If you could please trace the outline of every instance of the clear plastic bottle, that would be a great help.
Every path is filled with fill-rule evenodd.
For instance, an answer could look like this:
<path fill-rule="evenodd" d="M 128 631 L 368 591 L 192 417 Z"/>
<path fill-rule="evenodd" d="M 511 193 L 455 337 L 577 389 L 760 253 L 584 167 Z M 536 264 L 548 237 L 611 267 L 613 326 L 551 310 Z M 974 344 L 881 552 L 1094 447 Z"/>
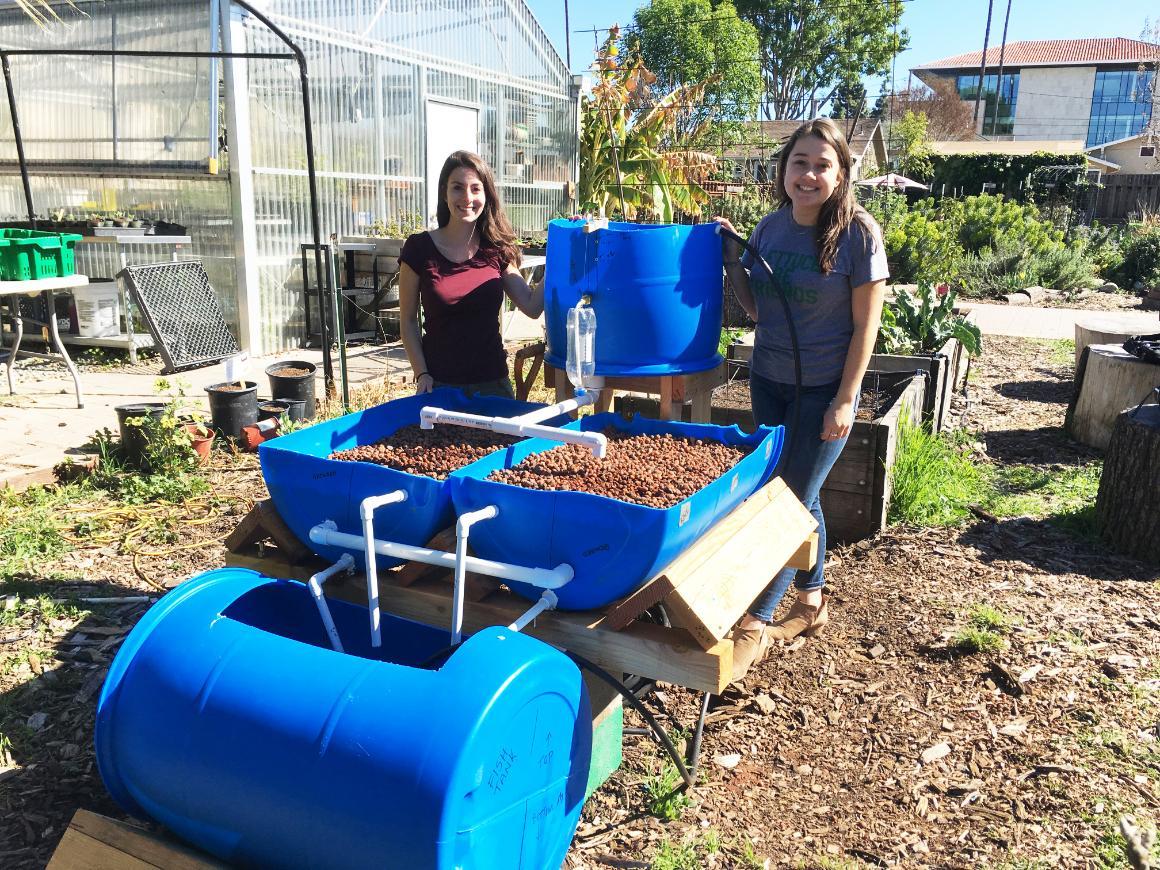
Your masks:
<path fill-rule="evenodd" d="M 568 344 L 567 348 L 566 367 L 567 376 L 574 388 L 584 389 L 586 382 L 591 380 L 595 373 L 595 347 L 596 313 L 589 305 L 581 304 L 568 310 L 566 327 Z"/>

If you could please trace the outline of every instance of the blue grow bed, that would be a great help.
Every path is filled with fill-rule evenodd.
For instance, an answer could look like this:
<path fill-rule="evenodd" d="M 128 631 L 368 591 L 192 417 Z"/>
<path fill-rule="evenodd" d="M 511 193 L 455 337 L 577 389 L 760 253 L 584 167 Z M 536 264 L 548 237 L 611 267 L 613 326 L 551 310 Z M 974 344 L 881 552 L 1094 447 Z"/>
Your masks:
<path fill-rule="evenodd" d="M 558 443 L 542 439 L 530 439 L 468 465 L 450 475 L 455 511 L 462 513 L 494 504 L 500 508 L 499 516 L 472 526 L 469 545 L 479 557 L 548 569 L 567 562 L 575 571 L 574 579 L 557 591 L 560 609 L 582 610 L 600 607 L 626 595 L 653 576 L 768 480 L 780 458 L 785 428 L 760 426 L 753 434 L 743 433 L 738 427 L 651 420 L 639 417 L 627 422 L 617 414 L 607 413 L 583 417 L 563 428 L 600 431 L 609 426 L 631 434 L 670 434 L 748 446 L 754 450 L 724 475 L 668 510 L 647 507 L 592 494 L 568 491 L 542 491 L 486 480 L 491 472 L 516 465 L 528 455 L 554 448 Z M 510 588 L 526 598 L 537 599 L 542 590 L 514 581 Z"/>
<path fill-rule="evenodd" d="M 261 444 L 259 454 L 264 480 L 281 518 L 304 544 L 324 558 L 336 561 L 344 551 L 340 548 L 315 544 L 309 540 L 309 529 L 325 520 L 334 520 L 340 532 L 362 536 L 359 505 L 367 497 L 402 489 L 408 494 L 405 502 L 379 507 L 374 518 L 375 538 L 424 546 L 434 534 L 455 522 L 448 481 L 412 474 L 373 463 L 333 460 L 328 458 L 332 452 L 375 443 L 405 426 L 419 423 L 421 408 L 430 406 L 491 416 L 514 417 L 544 406 L 497 397 L 467 397 L 461 390 L 445 388 L 426 394 L 407 397 L 311 426 Z M 380 568 L 397 565 L 400 561 L 378 556 Z M 360 566 L 365 556 L 360 552 L 350 552 Z M 567 417 L 558 417 L 544 425 L 566 422 Z"/>
<path fill-rule="evenodd" d="M 383 647 L 371 649 L 365 608 L 337 601 L 330 604 L 346 653 L 332 651 L 306 585 L 231 567 L 206 573 L 181 585 L 155 605 L 134 628 L 114 659 L 98 702 L 95 741 L 99 771 L 110 793 L 126 811 L 155 821 L 232 865 L 289 868 L 371 867 L 444 868 L 473 867 L 559 869 L 575 831 L 587 784 L 591 751 L 590 705 L 579 670 L 567 657 L 542 642 L 502 628 L 484 629 L 467 640 L 436 670 L 420 666 L 448 644 L 447 632 L 383 614 Z"/>

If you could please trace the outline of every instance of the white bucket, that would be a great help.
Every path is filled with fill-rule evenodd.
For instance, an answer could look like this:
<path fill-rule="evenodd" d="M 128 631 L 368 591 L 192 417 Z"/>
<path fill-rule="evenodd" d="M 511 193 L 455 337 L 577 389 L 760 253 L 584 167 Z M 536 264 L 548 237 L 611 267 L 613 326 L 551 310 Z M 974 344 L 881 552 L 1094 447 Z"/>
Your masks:
<path fill-rule="evenodd" d="M 82 337 L 106 337 L 115 336 L 120 333 L 120 294 L 116 282 L 91 283 L 90 284 L 74 288 L 73 293 L 77 315 L 78 335 Z"/>

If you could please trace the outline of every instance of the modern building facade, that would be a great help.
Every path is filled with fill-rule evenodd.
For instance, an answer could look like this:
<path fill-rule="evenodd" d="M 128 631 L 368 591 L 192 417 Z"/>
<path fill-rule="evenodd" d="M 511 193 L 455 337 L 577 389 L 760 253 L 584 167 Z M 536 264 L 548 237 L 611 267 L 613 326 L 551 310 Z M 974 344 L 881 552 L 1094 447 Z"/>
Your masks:
<path fill-rule="evenodd" d="M 977 131 L 981 137 L 1003 140 L 1080 140 L 1089 148 L 1137 135 L 1147 127 L 1153 115 L 1153 90 L 1160 45 L 1127 38 L 1100 38 L 1092 39 L 1026 41 L 988 48 Z M 974 103 L 978 95 L 984 55 L 978 50 L 921 65 L 911 71 L 928 86 L 940 80 L 952 82 L 962 100 Z"/>
<path fill-rule="evenodd" d="M 15 95 L 38 214 L 126 211 L 187 226 L 193 242 L 183 253 L 201 259 L 241 345 L 254 354 L 300 347 L 305 334 L 301 245 L 312 241 L 299 72 L 293 60 L 120 57 L 76 58 L 21 56 L 12 60 Z M 435 181 L 446 154 L 460 147 L 476 150 L 495 168 L 500 189 L 517 230 L 542 233 L 547 220 L 570 211 L 570 191 L 577 178 L 578 86 L 523 0 L 252 0 L 305 54 L 309 75 L 323 239 L 361 234 L 371 224 L 423 226 L 434 213 Z M 9 3 L 0 12 L 1 42 L 10 49 L 44 47 L 287 54 L 287 47 L 254 16 L 227 0 L 75 0 L 79 11 L 60 3 L 61 24 L 40 28 Z M 0 110 L 0 217 L 26 217 L 8 108 Z M 82 264 L 90 272 L 113 274 L 116 262 Z"/>

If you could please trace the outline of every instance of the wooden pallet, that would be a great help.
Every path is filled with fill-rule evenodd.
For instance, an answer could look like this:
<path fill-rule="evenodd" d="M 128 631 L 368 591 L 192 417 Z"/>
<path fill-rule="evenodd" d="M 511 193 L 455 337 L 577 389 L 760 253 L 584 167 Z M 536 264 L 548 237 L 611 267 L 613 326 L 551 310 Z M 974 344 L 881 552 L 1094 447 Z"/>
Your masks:
<path fill-rule="evenodd" d="M 48 870 L 91 870 L 164 868 L 168 870 L 219 870 L 228 866 L 209 856 L 168 838 L 152 833 L 134 825 L 116 820 L 78 808 L 47 866 Z"/>
<path fill-rule="evenodd" d="M 633 673 L 701 691 L 720 693 L 732 679 L 732 641 L 726 638 L 734 623 L 781 567 L 810 568 L 817 559 L 816 522 L 780 479 L 775 479 L 726 517 L 661 572 L 629 596 L 600 611 L 544 613 L 525 632 L 589 659 L 614 672 Z M 380 606 L 387 612 L 430 625 L 448 626 L 451 618 L 451 572 L 434 566 L 412 563 L 379 574 Z M 232 535 L 226 562 L 230 565 L 254 569 L 268 576 L 304 581 L 328 565 L 318 558 L 288 559 L 279 548 L 262 545 L 263 526 L 246 518 L 247 535 Z M 463 627 L 468 634 L 489 626 L 513 622 L 532 605 L 489 578 L 478 578 L 468 592 Z M 327 595 L 366 605 L 365 579 L 359 573 L 342 580 L 335 578 L 326 585 Z M 674 626 L 667 627 L 636 620 L 637 616 L 662 601 Z M 454 533 L 443 532 L 429 543 L 434 548 L 453 549 Z"/>

